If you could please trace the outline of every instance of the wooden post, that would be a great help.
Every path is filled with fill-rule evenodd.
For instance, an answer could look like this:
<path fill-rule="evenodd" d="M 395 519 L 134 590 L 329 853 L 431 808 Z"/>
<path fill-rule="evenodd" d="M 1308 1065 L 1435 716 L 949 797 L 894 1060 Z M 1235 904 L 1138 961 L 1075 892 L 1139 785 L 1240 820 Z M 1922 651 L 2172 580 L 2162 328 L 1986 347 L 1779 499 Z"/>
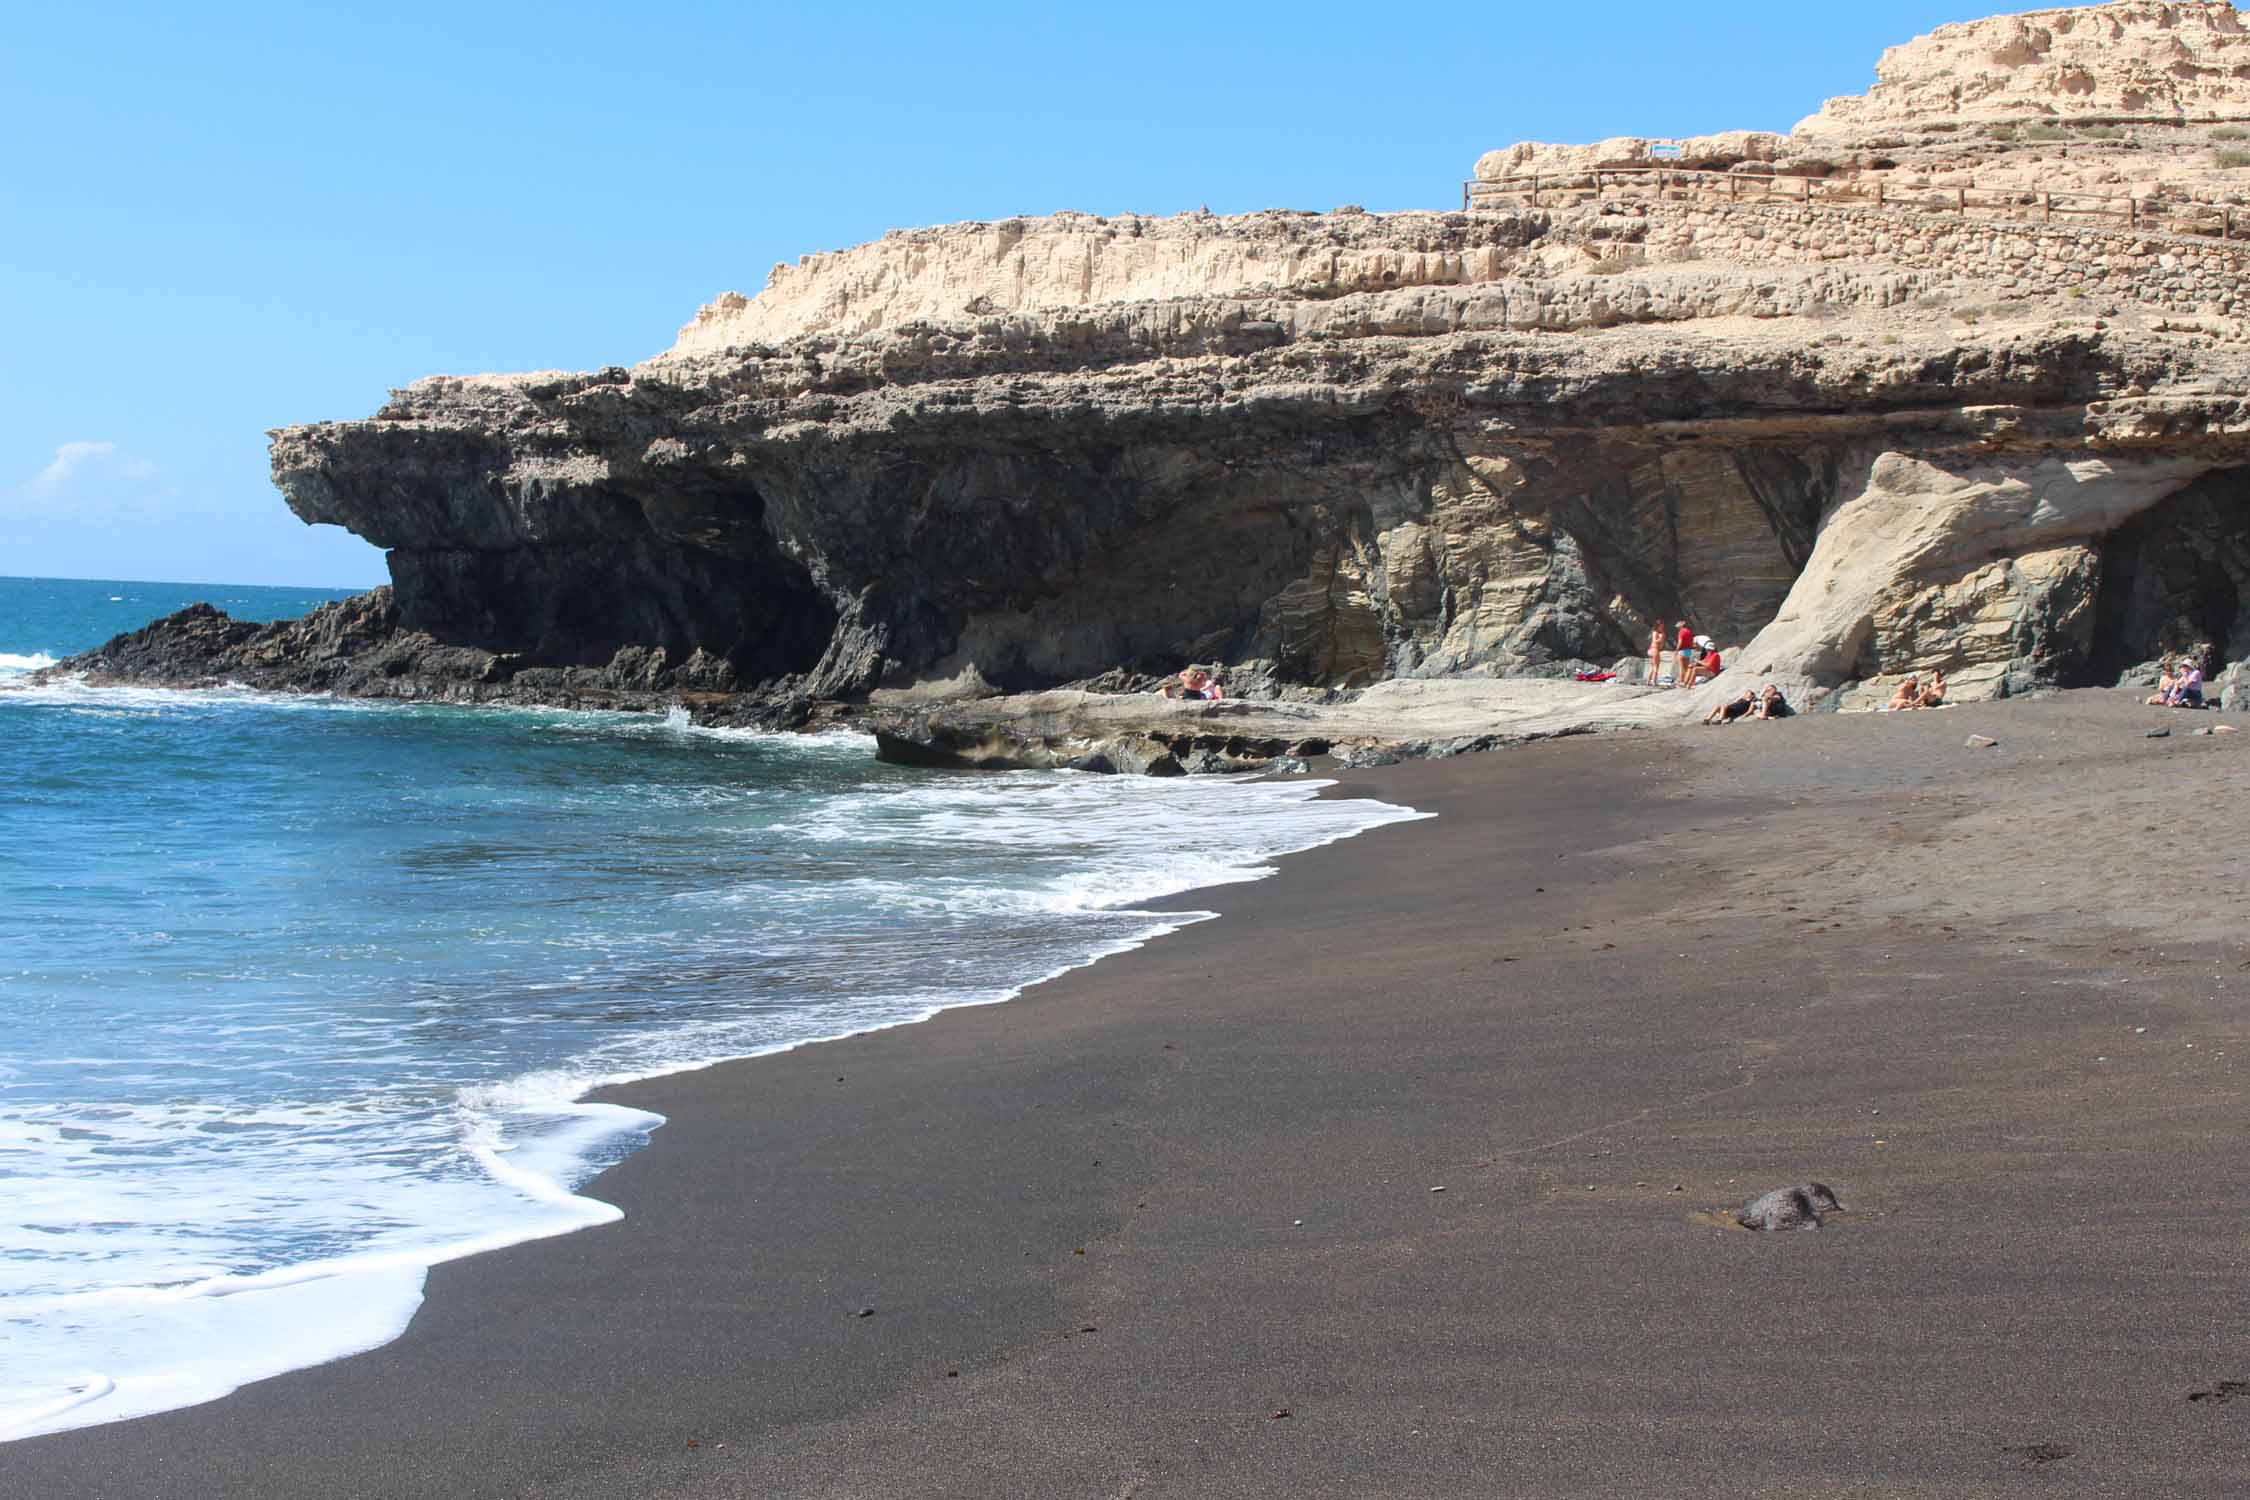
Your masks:
<path fill-rule="evenodd" d="M 2138 203 L 2137 198 L 2128 196 L 2128 227 L 2137 229 L 2138 215 Z"/>
<path fill-rule="evenodd" d="M 1530 200 L 1533 206 L 1539 206 L 1541 202 L 1540 178 L 1536 173 L 1531 178 L 1531 188 Z"/>
<path fill-rule="evenodd" d="M 2231 239 L 2232 213 L 2231 206 L 2223 206 L 2222 211 L 2222 239 Z"/>
<path fill-rule="evenodd" d="M 1875 184 L 1875 202 L 1878 207 L 1883 206 L 1885 201 L 1885 188 L 1883 179 L 1878 177 Z"/>
<path fill-rule="evenodd" d="M 1965 216 L 1966 210 L 1966 187 L 1956 189 L 1957 205 L 1957 212 Z"/>
<path fill-rule="evenodd" d="M 1738 201 L 1738 187 L 1739 179 L 1731 173 L 1727 177 L 1730 201 Z"/>
<path fill-rule="evenodd" d="M 2043 194 L 2044 222 L 2051 224 L 2053 211 L 2052 194 Z"/>
<path fill-rule="evenodd" d="M 1802 178 L 1801 201 L 1808 203 L 1812 200 L 1813 181 L 1810 177 Z"/>

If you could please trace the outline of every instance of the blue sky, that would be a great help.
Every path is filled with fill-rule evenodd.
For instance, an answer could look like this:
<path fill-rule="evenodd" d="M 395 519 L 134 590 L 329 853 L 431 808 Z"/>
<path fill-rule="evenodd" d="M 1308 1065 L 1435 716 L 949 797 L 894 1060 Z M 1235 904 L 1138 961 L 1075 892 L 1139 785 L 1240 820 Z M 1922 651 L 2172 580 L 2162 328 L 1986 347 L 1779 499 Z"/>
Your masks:
<path fill-rule="evenodd" d="M 729 288 L 755 293 L 773 263 L 911 225 L 1021 213 L 1451 207 L 1477 154 L 1515 141 L 1787 127 L 1832 94 L 1864 90 L 1882 47 L 1989 7 L 1904 0 L 1869 8 L 1790 3 L 1417 6 L 1351 4 L 915 5 L 468 4 L 437 7 L 7 5 L 0 55 L 0 133 L 0 574 L 341 585 L 382 581 L 379 553 L 338 529 L 298 524 L 267 483 L 264 428 L 371 413 L 388 389 L 429 373 L 627 364 L 661 350 L 701 303 Z"/>

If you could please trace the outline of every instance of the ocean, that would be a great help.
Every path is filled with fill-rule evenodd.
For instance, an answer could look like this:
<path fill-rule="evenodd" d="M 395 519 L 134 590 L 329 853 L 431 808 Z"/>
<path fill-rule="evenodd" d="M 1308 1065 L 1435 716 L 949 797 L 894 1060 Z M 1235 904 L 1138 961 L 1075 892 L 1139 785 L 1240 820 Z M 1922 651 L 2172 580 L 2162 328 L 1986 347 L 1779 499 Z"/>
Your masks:
<path fill-rule="evenodd" d="M 879 765 L 866 738 L 712 731 L 669 718 L 25 684 L 28 672 L 201 598 L 256 620 L 299 615 L 336 591 L 0 578 L 0 1021 L 0 1440 L 116 1420 L 211 1400 L 246 1382 L 380 1345 L 407 1327 L 431 1264 L 617 1218 L 585 1186 L 663 1124 L 656 1115 L 583 1101 L 592 1089 L 1008 999 L 1029 983 L 1146 942 L 1208 913 L 1151 906 L 1195 888 L 1262 877 L 1275 857 L 1420 814 L 1364 799 L 1320 800 L 1313 778 L 1159 780 L 1066 773 L 949 774 Z"/>

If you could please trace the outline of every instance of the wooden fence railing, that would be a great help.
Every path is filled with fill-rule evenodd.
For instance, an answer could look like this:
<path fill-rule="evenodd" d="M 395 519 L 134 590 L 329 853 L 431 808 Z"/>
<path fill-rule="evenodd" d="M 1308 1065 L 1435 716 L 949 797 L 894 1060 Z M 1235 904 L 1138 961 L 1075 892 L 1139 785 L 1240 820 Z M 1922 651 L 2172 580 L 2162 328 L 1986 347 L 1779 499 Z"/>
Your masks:
<path fill-rule="evenodd" d="M 2238 220 L 2250 234 L 2250 208 L 2176 193 L 2142 197 L 2068 191 L 2052 192 L 2013 188 L 1895 186 L 1880 176 L 1858 179 L 1822 179 L 1658 166 L 1608 168 L 1464 181 L 1462 207 L 1467 212 L 1496 197 L 1538 206 L 1578 203 L 1618 189 L 1669 200 L 1722 199 L 1734 202 L 1782 202 L 1948 213 L 1966 217 L 1979 211 L 2046 223 L 2093 217 L 2149 232 L 2211 236 L 2232 240 Z"/>

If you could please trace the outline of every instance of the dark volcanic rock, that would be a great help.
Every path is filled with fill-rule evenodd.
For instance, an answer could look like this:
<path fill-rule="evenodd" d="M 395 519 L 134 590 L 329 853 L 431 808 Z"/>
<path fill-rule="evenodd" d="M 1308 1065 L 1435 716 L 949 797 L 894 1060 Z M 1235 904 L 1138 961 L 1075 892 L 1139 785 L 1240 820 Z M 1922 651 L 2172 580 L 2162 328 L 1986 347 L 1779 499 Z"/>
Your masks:
<path fill-rule="evenodd" d="M 1821 1229 L 1825 1214 L 1842 1210 L 1834 1191 L 1824 1184 L 1811 1182 L 1791 1187 L 1775 1189 L 1747 1203 L 1737 1213 L 1736 1222 L 1745 1228 L 1761 1231 L 1816 1230 Z"/>
<path fill-rule="evenodd" d="M 320 607 L 301 619 L 261 624 L 236 620 L 202 602 L 49 668 L 40 677 L 82 676 L 93 685 L 123 683 L 190 689 L 234 685 L 272 692 L 327 693 L 373 698 L 659 711 L 684 702 L 700 721 L 788 726 L 802 723 L 811 708 L 731 693 L 731 667 L 698 651 L 674 667 L 663 649 L 621 648 L 609 662 L 594 667 L 545 665 L 520 654 L 443 644 L 428 632 L 402 626 L 392 589 L 382 588 Z"/>

